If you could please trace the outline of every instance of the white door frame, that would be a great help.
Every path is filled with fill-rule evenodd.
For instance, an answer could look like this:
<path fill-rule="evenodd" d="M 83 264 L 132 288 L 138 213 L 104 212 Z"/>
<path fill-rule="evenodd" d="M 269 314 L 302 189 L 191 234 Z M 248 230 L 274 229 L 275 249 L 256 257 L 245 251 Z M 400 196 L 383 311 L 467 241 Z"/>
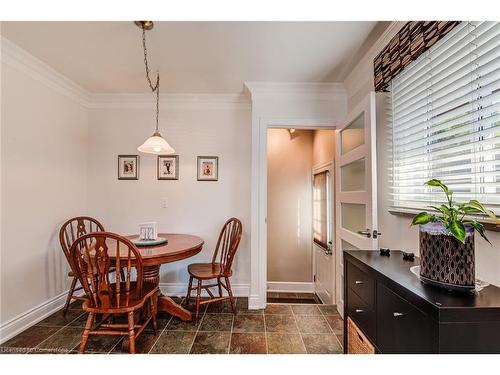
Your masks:
<path fill-rule="evenodd" d="M 336 266 L 336 245 L 335 234 L 336 236 L 335 227 L 335 208 L 336 206 L 335 201 L 336 197 L 335 190 L 335 159 L 320 164 L 312 167 L 312 176 L 311 183 L 313 183 L 313 179 L 315 174 L 325 171 L 330 171 L 330 181 L 327 187 L 330 197 L 329 201 L 330 205 L 330 212 L 328 213 L 330 221 L 330 239 L 332 242 L 333 255 L 332 253 L 332 269 L 333 273 L 331 289 L 332 293 L 332 300 L 335 304 L 337 300 L 336 291 L 336 275 L 337 271 Z M 316 267 L 316 257 L 314 249 L 314 241 L 313 236 L 311 237 L 313 260 L 313 275 L 315 275 Z M 314 292 L 316 285 L 313 279 L 314 285 Z M 335 143 L 335 134 L 333 134 L 334 140 Z"/>
<path fill-rule="evenodd" d="M 267 303 L 267 129 L 272 128 L 291 128 L 308 130 L 321 129 L 335 129 L 337 124 L 330 119 L 326 120 L 320 119 L 309 119 L 293 118 L 287 119 L 260 117 L 258 123 L 258 129 L 252 128 L 252 181 L 251 185 L 252 191 L 251 220 L 252 225 L 251 230 L 251 275 L 249 305 L 249 309 L 258 309 L 265 308 Z"/>

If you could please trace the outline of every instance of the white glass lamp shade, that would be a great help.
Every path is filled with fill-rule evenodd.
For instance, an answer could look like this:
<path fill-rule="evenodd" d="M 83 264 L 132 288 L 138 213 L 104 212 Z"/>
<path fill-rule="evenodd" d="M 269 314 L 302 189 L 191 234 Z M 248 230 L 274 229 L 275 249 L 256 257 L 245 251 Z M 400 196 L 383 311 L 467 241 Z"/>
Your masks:
<path fill-rule="evenodd" d="M 150 137 L 140 146 L 138 147 L 138 151 L 145 153 L 156 154 L 163 154 L 161 155 L 169 154 L 173 154 L 176 152 L 161 135 L 161 134 L 156 132 Z"/>

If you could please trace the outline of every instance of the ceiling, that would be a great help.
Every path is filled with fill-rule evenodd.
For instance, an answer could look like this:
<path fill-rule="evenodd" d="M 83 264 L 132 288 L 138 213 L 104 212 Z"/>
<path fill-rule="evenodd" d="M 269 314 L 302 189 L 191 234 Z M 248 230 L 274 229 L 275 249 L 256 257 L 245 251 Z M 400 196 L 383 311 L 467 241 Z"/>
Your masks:
<path fill-rule="evenodd" d="M 241 93 L 244 81 L 307 82 L 341 82 L 345 77 L 348 66 L 378 22 L 185 22 L 156 22 L 153 30 L 147 32 L 147 44 L 150 68 L 154 71 L 159 68 L 161 75 L 161 92 L 178 93 Z M 141 93 L 149 90 L 145 79 L 141 35 L 141 30 L 131 22 L 1 22 L 1 34 L 92 93 Z"/>

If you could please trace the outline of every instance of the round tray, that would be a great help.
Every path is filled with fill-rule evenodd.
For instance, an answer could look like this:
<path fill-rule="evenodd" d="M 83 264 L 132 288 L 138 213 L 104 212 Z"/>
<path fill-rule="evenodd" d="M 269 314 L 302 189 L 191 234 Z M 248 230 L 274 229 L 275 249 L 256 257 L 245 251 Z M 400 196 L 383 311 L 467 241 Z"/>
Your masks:
<path fill-rule="evenodd" d="M 131 242 L 135 244 L 135 245 L 139 247 L 160 245 L 168 242 L 168 239 L 164 237 L 159 237 L 155 240 L 140 240 L 138 236 L 131 239 Z"/>
<path fill-rule="evenodd" d="M 448 289 L 451 290 L 457 290 L 477 292 L 481 291 L 484 288 L 490 285 L 490 284 L 482 280 L 476 278 L 474 287 L 469 289 L 464 289 L 466 288 L 460 289 L 460 288 L 456 286 L 450 285 Z M 420 275 L 420 265 L 415 265 L 417 266 L 410 267 L 410 271 L 418 278 L 424 283 L 430 284 L 433 285 L 437 285 L 441 287 L 447 289 L 442 284 L 438 284 L 433 281 L 426 278 Z"/>

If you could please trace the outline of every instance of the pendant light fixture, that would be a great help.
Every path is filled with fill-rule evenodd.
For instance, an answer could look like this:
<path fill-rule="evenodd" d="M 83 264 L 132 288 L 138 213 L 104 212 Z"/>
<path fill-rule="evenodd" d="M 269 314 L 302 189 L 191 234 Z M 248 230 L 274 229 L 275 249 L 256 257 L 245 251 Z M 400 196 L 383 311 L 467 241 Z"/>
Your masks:
<path fill-rule="evenodd" d="M 156 83 L 153 85 L 149 75 L 149 69 L 147 57 L 146 38 L 146 30 L 151 30 L 154 26 L 152 21 L 135 21 L 135 24 L 142 29 L 142 39 L 144 55 L 144 61 L 147 81 L 151 90 L 156 96 L 156 124 L 155 131 L 152 136 L 147 139 L 143 144 L 138 147 L 138 151 L 145 153 L 158 154 L 162 154 L 162 155 L 175 153 L 175 151 L 161 135 L 159 131 L 159 97 L 160 81 L 159 72 L 157 72 Z"/>

